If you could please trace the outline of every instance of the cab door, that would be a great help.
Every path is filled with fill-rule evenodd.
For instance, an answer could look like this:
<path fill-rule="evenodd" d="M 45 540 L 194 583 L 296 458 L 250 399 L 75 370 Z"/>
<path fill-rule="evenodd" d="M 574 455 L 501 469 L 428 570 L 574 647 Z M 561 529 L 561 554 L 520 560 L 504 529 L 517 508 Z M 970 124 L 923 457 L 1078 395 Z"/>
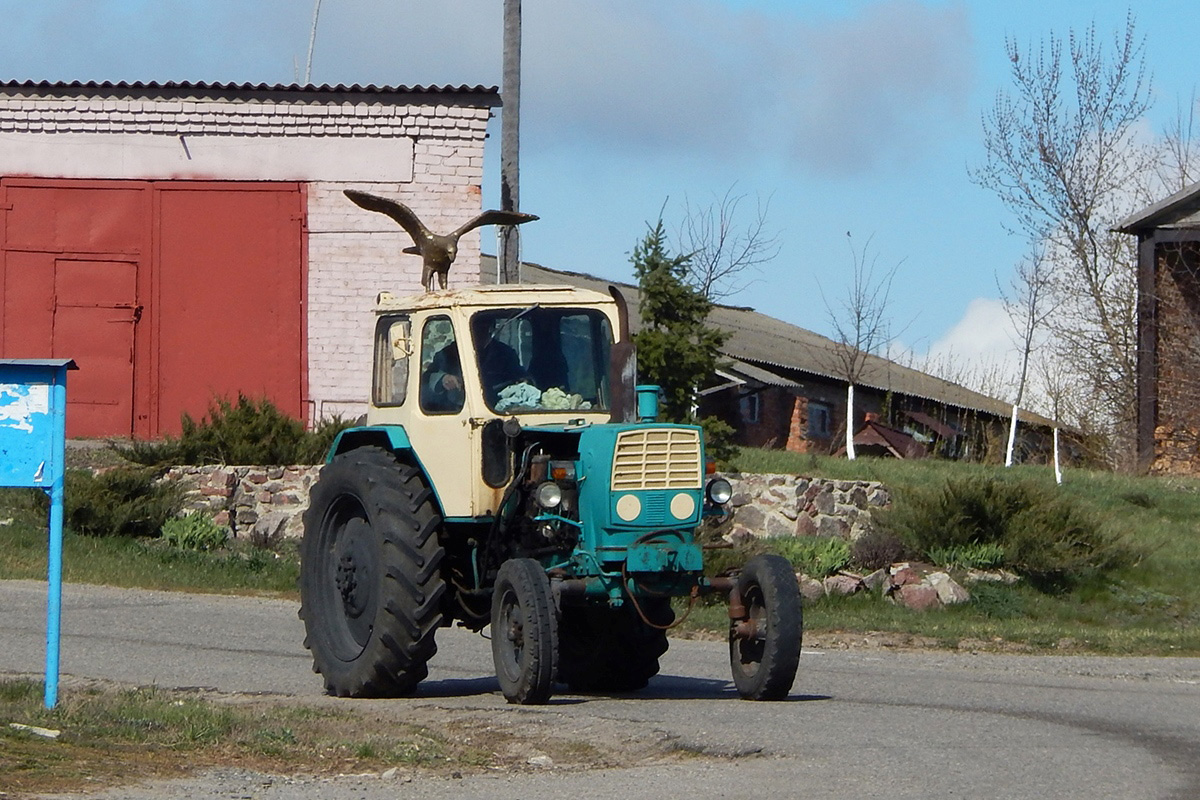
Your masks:
<path fill-rule="evenodd" d="M 428 473 L 443 508 L 444 516 L 450 518 L 471 518 L 487 513 L 492 509 L 476 509 L 473 497 L 478 475 L 477 435 L 471 422 L 469 392 L 474 389 L 472 376 L 464 375 L 463 364 L 468 357 L 469 338 L 458 330 L 449 314 L 435 313 L 416 318 L 414 328 L 417 348 L 414 374 L 410 378 L 410 397 L 415 403 L 405 428 L 417 456 Z"/>

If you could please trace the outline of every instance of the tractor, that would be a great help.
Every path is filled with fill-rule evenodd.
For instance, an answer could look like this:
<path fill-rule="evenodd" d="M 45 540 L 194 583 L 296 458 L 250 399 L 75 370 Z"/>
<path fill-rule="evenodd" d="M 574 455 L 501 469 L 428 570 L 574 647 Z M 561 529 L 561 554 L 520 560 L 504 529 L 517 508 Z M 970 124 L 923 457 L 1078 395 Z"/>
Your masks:
<path fill-rule="evenodd" d="M 733 576 L 707 577 L 697 531 L 704 517 L 723 514 L 732 494 L 730 482 L 712 473 L 699 426 L 658 423 L 658 386 L 640 386 L 624 297 L 567 286 L 501 285 L 433 291 L 405 298 L 382 292 L 377 299 L 371 398 L 365 424 L 343 430 L 332 446 L 305 513 L 300 584 L 307 645 L 328 693 L 351 698 L 410 694 L 427 675 L 438 629 L 457 623 L 479 633 L 489 627 L 495 670 L 502 693 L 511 704 L 545 704 L 558 683 L 578 692 L 624 692 L 642 689 L 657 672 L 675 617 L 671 600 L 721 592 L 729 597 L 729 649 L 734 682 L 742 698 L 766 700 L 785 698 L 795 679 L 802 638 L 801 600 L 794 572 L 785 558 L 755 555 Z"/>

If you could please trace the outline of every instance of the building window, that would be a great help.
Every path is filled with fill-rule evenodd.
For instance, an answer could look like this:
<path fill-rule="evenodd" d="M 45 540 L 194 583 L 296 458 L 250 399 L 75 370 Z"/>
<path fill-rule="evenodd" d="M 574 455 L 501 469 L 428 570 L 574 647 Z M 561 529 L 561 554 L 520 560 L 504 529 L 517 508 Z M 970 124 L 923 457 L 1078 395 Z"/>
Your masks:
<path fill-rule="evenodd" d="M 759 393 L 754 393 L 741 396 L 740 402 L 740 409 L 742 420 L 748 423 L 759 423 L 761 414 L 761 397 Z"/>
<path fill-rule="evenodd" d="M 815 439 L 831 437 L 831 407 L 825 404 L 811 401 L 808 404 L 808 438 Z"/>

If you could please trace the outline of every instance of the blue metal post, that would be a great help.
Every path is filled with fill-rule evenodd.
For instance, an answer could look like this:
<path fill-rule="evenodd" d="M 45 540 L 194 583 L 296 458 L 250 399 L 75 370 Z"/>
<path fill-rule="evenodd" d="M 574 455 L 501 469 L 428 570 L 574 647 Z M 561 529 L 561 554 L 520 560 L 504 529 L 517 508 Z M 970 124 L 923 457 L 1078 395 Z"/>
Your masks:
<path fill-rule="evenodd" d="M 57 369 L 54 374 L 51 407 L 56 429 L 51 441 L 51 461 L 59 467 L 54 472 L 54 480 L 49 490 L 50 502 L 48 565 L 47 633 L 44 702 L 46 708 L 53 708 L 57 702 L 59 675 L 62 587 L 62 560 L 64 501 L 66 384 L 66 369 Z"/>
<path fill-rule="evenodd" d="M 50 501 L 48 575 L 46 655 L 44 704 L 46 708 L 53 708 L 57 701 L 59 674 L 62 583 L 63 496 L 63 481 L 61 477 L 49 490 Z"/>

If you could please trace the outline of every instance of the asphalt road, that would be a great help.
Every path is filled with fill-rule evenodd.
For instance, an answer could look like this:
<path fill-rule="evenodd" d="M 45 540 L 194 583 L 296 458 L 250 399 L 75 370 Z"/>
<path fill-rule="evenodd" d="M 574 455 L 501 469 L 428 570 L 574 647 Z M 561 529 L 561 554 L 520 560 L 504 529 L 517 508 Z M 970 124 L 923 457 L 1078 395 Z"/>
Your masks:
<path fill-rule="evenodd" d="M 735 798 L 965 797 L 982 798 L 1200 798 L 1200 659 L 1049 657 L 894 652 L 876 649 L 804 653 L 797 685 L 786 703 L 749 703 L 738 699 L 729 682 L 726 650 L 720 643 L 673 640 L 660 676 L 633 698 L 557 695 L 549 706 L 520 708 L 506 705 L 493 678 L 488 643 L 465 631 L 448 630 L 439 635 L 439 652 L 417 697 L 385 701 L 336 701 L 376 713 L 476 715 L 552 736 L 627 741 L 630 767 L 595 770 L 549 768 L 501 774 L 396 781 L 374 776 L 330 779 L 261 776 L 223 769 L 193 779 L 89 796 L 143 800 L 249 797 L 276 800 L 413 797 L 515 799 L 576 797 Z M 265 693 L 315 699 L 321 696 L 320 680 L 312 674 L 293 602 L 191 595 L 72 585 L 65 588 L 61 670 L 67 675 L 165 687 L 205 687 L 228 693 Z M 43 670 L 44 584 L 0 581 L 0 674 L 38 674 Z M 638 749 L 664 740 L 701 756 L 648 763 Z"/>

